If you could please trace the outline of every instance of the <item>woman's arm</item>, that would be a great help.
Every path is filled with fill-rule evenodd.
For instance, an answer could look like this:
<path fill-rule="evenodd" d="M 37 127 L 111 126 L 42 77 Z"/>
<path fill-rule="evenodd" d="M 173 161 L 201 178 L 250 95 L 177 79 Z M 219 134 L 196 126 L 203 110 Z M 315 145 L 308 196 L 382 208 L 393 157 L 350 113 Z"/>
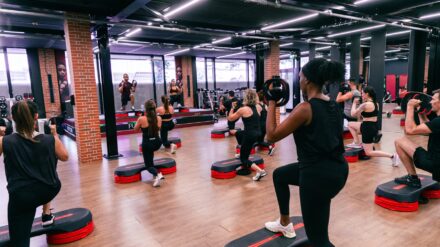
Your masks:
<path fill-rule="evenodd" d="M 162 120 L 158 115 L 157 118 L 157 123 L 159 130 L 161 128 L 162 124 Z"/>
<path fill-rule="evenodd" d="M 55 153 L 58 159 L 62 161 L 67 161 L 69 157 L 68 153 L 66 149 L 60 139 L 56 131 L 56 126 L 54 125 L 53 125 L 50 126 L 52 136 L 53 135 L 55 142 Z"/>
<path fill-rule="evenodd" d="M 232 122 L 238 120 L 243 115 L 242 110 L 243 108 L 238 109 L 237 112 L 235 112 L 236 102 L 233 102 L 231 107 L 231 111 L 230 109 L 229 114 L 227 120 Z"/>
<path fill-rule="evenodd" d="M 310 123 L 312 116 L 312 112 L 311 108 L 310 103 L 306 102 L 301 103 L 295 107 L 295 108 L 283 122 L 278 126 L 276 122 L 276 101 L 269 101 L 269 103 L 266 124 L 266 132 L 267 138 L 269 142 L 276 142 L 282 139 L 295 131 L 303 125 Z"/>
<path fill-rule="evenodd" d="M 0 157 L 2 155 L 3 151 L 3 146 L 2 142 L 3 140 L 3 136 L 0 136 Z"/>
<path fill-rule="evenodd" d="M 133 129 L 135 130 L 133 131 L 137 131 L 136 132 L 140 130 L 141 126 L 142 122 L 141 124 L 141 119 L 143 119 L 143 115 L 141 118 L 140 116 L 137 120 L 135 125 Z"/>
<path fill-rule="evenodd" d="M 344 102 L 352 98 L 353 97 L 353 93 L 352 92 L 348 92 L 345 94 L 343 96 L 341 92 L 339 92 L 337 96 L 336 101 L 338 103 Z"/>
<path fill-rule="evenodd" d="M 367 103 L 364 103 L 360 105 L 360 106 L 356 108 L 357 104 L 360 101 L 357 99 L 356 98 L 353 102 L 351 112 L 350 111 L 351 115 L 352 116 L 356 116 L 360 113 L 364 111 Z"/>

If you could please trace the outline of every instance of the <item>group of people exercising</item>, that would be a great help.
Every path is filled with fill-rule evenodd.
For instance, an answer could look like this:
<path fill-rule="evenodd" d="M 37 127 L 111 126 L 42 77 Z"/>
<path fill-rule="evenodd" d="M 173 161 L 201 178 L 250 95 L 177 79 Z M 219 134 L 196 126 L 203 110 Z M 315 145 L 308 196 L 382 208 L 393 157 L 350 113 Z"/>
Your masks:
<path fill-rule="evenodd" d="M 242 117 L 244 125 L 244 131 L 236 133 L 241 146 L 240 159 L 245 168 L 254 168 L 257 172 L 253 179 L 257 181 L 267 175 L 266 171 L 253 164 L 248 158 L 252 145 L 263 137 L 263 125 L 267 141 L 274 143 L 293 134 L 298 156 L 298 162 L 276 168 L 273 173 L 273 181 L 279 208 L 280 218 L 274 221 L 267 222 L 265 226 L 268 230 L 281 233 L 288 238 L 295 237 L 295 231 L 289 217 L 290 185 L 298 185 L 300 192 L 300 201 L 306 233 L 311 245 L 317 247 L 335 246 L 329 241 L 328 230 L 331 201 L 345 185 L 348 175 L 348 164 L 344 158 L 343 127 L 344 115 L 356 116 L 360 113 L 364 118 L 362 124 L 350 125 L 356 144 L 360 143 L 356 137 L 359 131 L 362 135 L 363 145 L 368 151 L 371 138 L 378 128 L 373 124 L 377 119 L 378 109 L 374 91 L 368 86 L 363 89 L 362 97 L 364 102 L 358 106 L 358 100 L 354 100 L 350 112 L 341 110 L 340 106 L 323 93 L 323 88 L 326 83 L 339 80 L 344 74 L 344 65 L 338 62 L 330 62 L 324 59 L 312 59 L 300 71 L 300 85 L 305 101 L 297 105 L 284 121 L 278 125 L 276 121 L 276 101 L 267 97 L 268 107 L 262 104 L 254 90 L 248 89 L 244 96 L 243 107 L 236 109 L 236 103 L 232 103 L 227 119 L 232 122 Z M 49 135 L 35 133 L 35 125 L 38 115 L 35 104 L 30 101 L 19 101 L 12 108 L 12 117 L 16 125 L 16 133 L 4 137 L 5 128 L 0 128 L 0 155 L 4 154 L 4 160 L 9 193 L 8 220 L 12 246 L 29 246 L 30 232 L 37 206 L 45 205 L 43 212 L 43 222 L 52 223 L 54 218 L 50 211 L 49 203 L 60 190 L 61 184 L 56 171 L 57 159 L 64 161 L 68 159 L 68 153 L 59 139 L 54 126 L 50 127 L 53 133 Z M 377 156 L 385 156 L 397 161 L 399 157 L 409 174 L 394 180 L 399 183 L 414 187 L 420 187 L 420 180 L 417 175 L 415 167 L 431 172 L 434 180 L 440 181 L 440 91 L 434 91 L 431 106 L 437 117 L 430 121 L 421 113 L 419 126 L 414 122 L 414 109 L 420 105 L 420 101 L 413 99 L 409 101 L 405 123 L 405 133 L 409 135 L 429 135 L 427 151 L 405 137 L 395 140 L 396 154 L 377 153 Z M 163 144 L 168 146 L 165 130 L 173 127 L 172 119 L 173 108 L 166 96 L 162 96 L 163 106 L 157 108 L 153 100 L 145 101 L 145 114 L 137 120 L 135 129 L 143 131 L 142 145 L 145 164 L 148 171 L 155 176 L 153 186 L 159 186 L 163 175 L 154 168 L 153 162 L 154 152 Z M 357 95 L 353 86 L 351 94 Z"/>

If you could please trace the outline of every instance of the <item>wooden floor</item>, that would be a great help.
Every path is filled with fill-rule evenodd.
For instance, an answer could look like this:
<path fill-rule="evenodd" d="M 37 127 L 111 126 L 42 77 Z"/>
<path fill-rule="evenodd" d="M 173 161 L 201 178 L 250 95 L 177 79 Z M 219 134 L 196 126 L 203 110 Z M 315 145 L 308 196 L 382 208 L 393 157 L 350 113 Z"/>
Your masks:
<path fill-rule="evenodd" d="M 157 157 L 173 157 L 177 160 L 178 172 L 167 176 L 161 188 L 152 188 L 150 175 L 143 174 L 143 181 L 130 184 L 114 184 L 113 179 L 113 171 L 118 166 L 143 161 L 140 155 L 115 161 L 104 161 L 90 164 L 78 164 L 76 156 L 76 143 L 67 138 L 62 138 L 71 155 L 69 162 L 59 162 L 58 169 L 63 188 L 52 205 L 56 211 L 77 207 L 86 207 L 92 211 L 96 228 L 89 237 L 66 246 L 223 246 L 229 241 L 262 227 L 266 221 L 278 218 L 278 210 L 271 175 L 275 168 L 293 162 L 297 159 L 293 137 L 286 138 L 279 143 L 273 158 L 261 152 L 270 175 L 257 182 L 251 181 L 251 177 L 239 177 L 229 180 L 217 180 L 210 177 L 211 163 L 233 157 L 236 142 L 234 138 L 210 139 L 210 131 L 213 126 L 200 126 L 173 130 L 170 136 L 180 136 L 183 145 L 174 156 L 162 150 L 157 152 Z M 406 173 L 403 167 L 393 168 L 389 159 L 383 158 L 376 158 L 366 161 L 350 164 L 350 173 L 346 186 L 333 201 L 330 224 L 330 237 L 335 246 L 400 246 L 440 246 L 440 199 L 421 206 L 418 212 L 411 213 L 402 213 L 389 211 L 374 204 L 374 192 L 377 185 Z M 382 142 L 377 147 L 386 151 L 394 152 L 393 140 L 402 135 L 402 130 L 399 126 L 400 115 L 396 115 L 389 119 L 384 119 Z M 7 224 L 7 196 L 3 159 L 0 160 L 0 225 Z M 119 136 L 119 151 L 137 150 L 141 135 Z M 292 186 L 291 211 L 294 215 L 300 215 L 298 189 Z M 32 246 L 46 246 L 45 237 L 32 238 Z M 426 143 L 426 137 L 415 138 L 418 143 Z M 225 122 L 219 122 L 216 127 L 225 126 Z M 105 150 L 105 142 L 103 138 L 103 150 Z"/>

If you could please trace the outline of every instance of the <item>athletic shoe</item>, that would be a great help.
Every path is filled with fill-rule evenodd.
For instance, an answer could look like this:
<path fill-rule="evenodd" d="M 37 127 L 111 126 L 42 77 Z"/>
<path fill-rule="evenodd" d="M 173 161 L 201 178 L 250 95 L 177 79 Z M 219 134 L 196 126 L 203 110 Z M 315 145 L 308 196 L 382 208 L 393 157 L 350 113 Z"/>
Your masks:
<path fill-rule="evenodd" d="M 131 108 L 132 111 L 135 111 L 135 107 L 133 105 Z"/>
<path fill-rule="evenodd" d="M 173 143 L 170 144 L 171 148 L 171 154 L 175 154 L 176 152 L 177 145 Z"/>
<path fill-rule="evenodd" d="M 48 214 L 44 214 L 43 212 L 42 217 L 42 226 L 45 227 L 52 225 L 54 222 L 55 217 L 52 213 Z"/>
<path fill-rule="evenodd" d="M 263 177 L 267 175 L 267 172 L 264 170 L 260 171 L 262 172 L 257 172 L 255 176 L 253 178 L 254 181 L 258 181 Z"/>
<path fill-rule="evenodd" d="M 397 153 L 394 153 L 392 159 L 392 165 L 393 167 L 397 167 L 399 165 L 400 161 L 399 157 Z"/>
<path fill-rule="evenodd" d="M 161 173 L 157 173 L 159 174 L 154 178 L 153 187 L 159 187 L 161 183 L 161 180 L 163 177 Z"/>
<path fill-rule="evenodd" d="M 158 179 L 165 179 L 165 178 L 161 172 L 159 172 L 157 176 L 160 178 Z"/>
<path fill-rule="evenodd" d="M 290 223 L 286 226 L 281 225 L 280 220 L 280 219 L 275 220 L 277 221 L 270 222 L 266 222 L 265 224 L 265 228 L 270 231 L 273 232 L 277 233 L 278 232 L 282 233 L 284 237 L 289 238 L 295 238 L 296 236 L 296 234 L 292 223 Z"/>
<path fill-rule="evenodd" d="M 407 185 L 411 187 L 417 188 L 421 188 L 421 182 L 419 178 L 418 177 L 414 178 L 410 175 L 409 174 L 401 177 L 399 177 L 394 179 L 395 183 L 399 184 L 403 184 Z"/>
<path fill-rule="evenodd" d="M 273 155 L 275 151 L 275 146 L 274 148 L 271 144 L 269 147 L 269 150 L 268 155 L 271 156 Z"/>
<path fill-rule="evenodd" d="M 240 158 L 240 154 L 235 154 L 235 158 L 238 159 Z"/>
<path fill-rule="evenodd" d="M 357 144 L 354 142 L 351 143 L 346 145 L 347 147 L 352 148 L 362 148 L 362 144 Z"/>

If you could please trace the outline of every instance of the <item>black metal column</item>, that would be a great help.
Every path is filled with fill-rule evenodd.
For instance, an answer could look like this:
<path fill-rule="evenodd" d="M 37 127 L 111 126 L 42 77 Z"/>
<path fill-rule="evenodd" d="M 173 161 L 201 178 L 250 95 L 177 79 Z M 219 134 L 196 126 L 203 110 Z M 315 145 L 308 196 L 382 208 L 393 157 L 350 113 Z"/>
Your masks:
<path fill-rule="evenodd" d="M 377 100 L 379 106 L 378 125 L 380 130 L 382 127 L 382 115 L 384 87 L 385 83 L 384 78 L 385 63 L 384 58 L 386 46 L 386 32 L 384 28 L 379 30 L 372 33 L 371 45 L 370 52 L 369 75 L 369 80 L 368 85 L 373 87 L 375 89 Z"/>
<path fill-rule="evenodd" d="M 247 88 L 250 88 L 250 82 L 249 77 L 250 79 L 249 71 L 250 73 L 249 68 L 249 61 L 247 58 L 246 63 L 246 76 L 247 84 Z"/>
<path fill-rule="evenodd" d="M 166 70 L 165 57 L 163 56 L 161 56 L 162 61 L 163 65 L 163 70 L 164 86 L 164 95 L 165 95 L 169 94 L 167 92 L 167 85 L 166 74 Z"/>
<path fill-rule="evenodd" d="M 440 36 L 438 32 L 436 32 L 431 34 L 429 38 L 430 44 L 429 60 L 428 77 L 428 81 L 427 90 L 428 94 L 432 94 L 432 91 L 436 90 L 440 88 Z"/>
<path fill-rule="evenodd" d="M 332 61 L 340 61 L 341 58 L 340 55 L 339 47 L 335 45 L 333 46 L 331 46 L 330 51 L 330 57 Z"/>
<path fill-rule="evenodd" d="M 100 114 L 102 114 L 104 113 L 103 102 L 102 87 L 101 78 L 101 74 L 99 60 L 99 54 L 95 54 L 94 58 L 96 65 L 98 85 L 98 94 L 99 98 Z"/>
<path fill-rule="evenodd" d="M 301 95 L 300 90 L 300 81 L 299 74 L 301 67 L 300 60 L 301 62 L 300 51 L 295 49 L 294 53 L 293 64 L 293 73 L 292 92 L 291 98 L 292 102 L 292 111 L 300 102 Z"/>
<path fill-rule="evenodd" d="M 204 60 L 205 68 L 204 66 L 205 70 L 205 89 L 208 90 L 209 90 L 208 83 L 208 77 L 207 73 L 208 75 L 207 64 L 207 59 L 205 56 Z"/>
<path fill-rule="evenodd" d="M 7 54 L 7 48 L 3 48 L 4 59 L 5 63 L 6 74 L 9 92 L 10 99 L 11 98 L 13 98 L 13 91 L 11 78 L 9 66 L 9 62 Z"/>
<path fill-rule="evenodd" d="M 158 104 L 157 101 L 158 103 L 156 88 L 156 80 L 155 69 L 153 56 L 150 56 L 152 70 L 153 84 L 153 97 L 156 104 L 156 105 Z"/>
<path fill-rule="evenodd" d="M 40 118 L 46 118 L 44 99 L 40 69 L 38 51 L 38 49 L 27 49 L 27 55 L 30 73 L 31 84 L 32 92 L 34 99 L 35 102 L 38 106 L 38 113 Z"/>
<path fill-rule="evenodd" d="M 427 33 L 420 31 L 411 31 L 410 36 L 410 44 L 408 66 L 408 91 L 415 91 L 422 92 L 423 90 L 425 65 L 426 51 Z"/>
<path fill-rule="evenodd" d="M 262 45 L 258 45 L 257 47 L 255 65 L 256 75 L 255 79 L 255 83 L 256 89 L 257 91 L 261 90 L 262 86 L 264 82 L 264 52 L 263 47 Z"/>
<path fill-rule="evenodd" d="M 309 60 L 311 60 L 315 58 L 316 56 L 316 45 L 314 44 L 309 44 Z"/>
<path fill-rule="evenodd" d="M 115 109 L 112 77 L 111 68 L 110 51 L 109 46 L 108 27 L 105 23 L 96 27 L 99 51 L 99 55 L 101 70 L 101 76 L 103 99 L 103 103 L 105 119 L 106 140 L 107 148 L 107 154 L 104 154 L 104 157 L 108 159 L 114 159 L 122 156 L 118 153 L 117 136 L 116 122 L 115 113 Z"/>
<path fill-rule="evenodd" d="M 218 89 L 217 88 L 216 81 L 216 67 L 215 58 L 213 58 L 212 61 L 213 67 L 212 65 L 213 73 L 213 78 L 214 90 Z"/>
<path fill-rule="evenodd" d="M 356 79 L 354 80 L 358 82 L 360 73 L 359 69 L 360 65 L 360 53 L 361 49 L 360 44 L 361 44 L 360 39 L 360 35 L 353 35 L 352 37 L 351 35 L 350 55 L 350 78 Z"/>

